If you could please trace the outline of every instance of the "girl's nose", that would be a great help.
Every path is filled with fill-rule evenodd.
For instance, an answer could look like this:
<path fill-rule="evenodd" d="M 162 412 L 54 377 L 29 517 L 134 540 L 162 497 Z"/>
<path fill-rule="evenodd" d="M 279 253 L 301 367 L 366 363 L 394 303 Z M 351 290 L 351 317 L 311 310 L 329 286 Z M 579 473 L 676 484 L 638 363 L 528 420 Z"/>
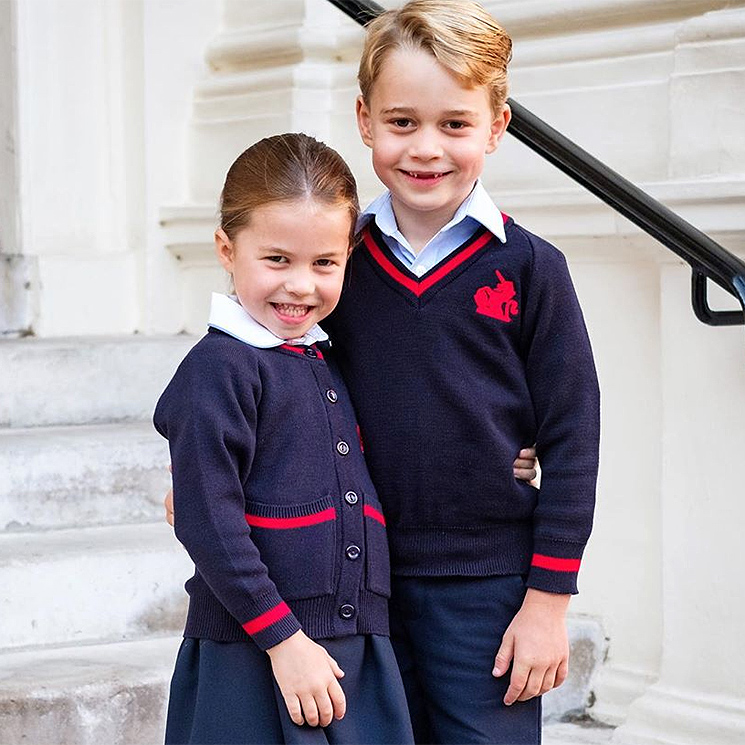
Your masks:
<path fill-rule="evenodd" d="M 315 289 L 315 284 L 311 272 L 305 270 L 297 269 L 286 276 L 284 284 L 287 292 L 297 297 L 301 297 L 309 295 L 313 293 Z"/>

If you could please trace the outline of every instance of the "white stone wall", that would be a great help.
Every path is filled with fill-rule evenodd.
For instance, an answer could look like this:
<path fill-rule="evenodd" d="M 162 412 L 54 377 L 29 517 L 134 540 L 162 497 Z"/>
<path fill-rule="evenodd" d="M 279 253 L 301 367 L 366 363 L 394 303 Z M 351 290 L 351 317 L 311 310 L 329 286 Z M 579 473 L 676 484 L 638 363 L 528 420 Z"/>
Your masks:
<path fill-rule="evenodd" d="M 76 0 L 0 1 L 0 334 L 31 330 L 40 337 L 202 331 L 209 289 L 225 286 L 210 248 L 223 172 L 238 152 L 262 135 L 298 128 L 327 140 L 352 163 L 365 201 L 379 190 L 354 126 L 355 71 L 363 32 L 323 0 Z M 745 559 L 740 533 L 745 509 L 737 476 L 745 438 L 740 416 L 745 402 L 744 328 L 708 328 L 694 319 L 689 300 L 690 272 L 684 264 L 510 137 L 488 161 L 484 181 L 502 209 L 557 244 L 568 256 L 595 348 L 603 395 L 603 444 L 596 525 L 572 611 L 600 620 L 609 640 L 608 658 L 595 684 L 594 716 L 619 725 L 615 740 L 628 743 L 739 743 L 745 741 L 745 644 L 739 631 L 745 617 L 740 569 Z M 732 0 L 497 0 L 485 3 L 515 37 L 512 93 L 516 99 L 739 255 L 745 255 L 745 2 Z M 723 292 L 712 292 L 715 307 L 737 307 Z"/>

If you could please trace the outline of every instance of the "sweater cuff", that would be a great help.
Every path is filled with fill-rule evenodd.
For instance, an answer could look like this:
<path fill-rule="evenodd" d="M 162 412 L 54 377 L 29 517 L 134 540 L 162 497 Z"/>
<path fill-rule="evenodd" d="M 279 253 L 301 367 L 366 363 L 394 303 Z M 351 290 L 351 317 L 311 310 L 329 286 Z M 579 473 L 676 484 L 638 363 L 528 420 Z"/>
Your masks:
<path fill-rule="evenodd" d="M 584 545 L 556 541 L 536 539 L 526 586 L 544 591 L 561 594 L 578 594 L 577 579 L 580 566 Z"/>
<path fill-rule="evenodd" d="M 288 606 L 283 600 L 242 624 L 243 629 L 249 634 L 260 649 L 265 650 L 280 643 L 302 628 L 300 624 Z"/>

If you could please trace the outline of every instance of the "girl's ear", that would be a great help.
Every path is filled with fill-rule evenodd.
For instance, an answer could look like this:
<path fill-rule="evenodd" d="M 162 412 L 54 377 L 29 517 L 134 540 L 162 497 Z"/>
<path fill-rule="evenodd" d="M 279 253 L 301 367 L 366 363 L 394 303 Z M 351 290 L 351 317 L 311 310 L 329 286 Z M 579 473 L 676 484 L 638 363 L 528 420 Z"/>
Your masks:
<path fill-rule="evenodd" d="M 234 262 L 234 245 L 222 228 L 219 228 L 214 235 L 215 249 L 218 259 L 227 272 L 232 275 Z"/>
<path fill-rule="evenodd" d="M 498 147 L 506 131 L 512 116 L 510 106 L 505 103 L 499 115 L 492 122 L 490 134 L 487 144 L 486 153 L 489 154 L 495 151 Z"/>
<path fill-rule="evenodd" d="M 358 128 L 363 143 L 369 147 L 372 147 L 373 141 L 371 126 L 371 113 L 362 95 L 358 95 L 356 102 L 356 113 Z"/>

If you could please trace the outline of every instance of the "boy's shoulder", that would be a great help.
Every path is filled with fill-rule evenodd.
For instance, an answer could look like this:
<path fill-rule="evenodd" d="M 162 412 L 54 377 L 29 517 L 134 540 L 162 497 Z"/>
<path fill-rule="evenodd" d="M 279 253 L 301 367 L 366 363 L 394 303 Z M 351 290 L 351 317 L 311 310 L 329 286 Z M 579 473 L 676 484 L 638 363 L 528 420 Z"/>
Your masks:
<path fill-rule="evenodd" d="M 548 241 L 540 236 L 532 232 L 517 222 L 511 216 L 507 216 L 504 223 L 505 235 L 507 240 L 507 244 L 513 243 L 518 244 L 525 250 L 529 251 L 534 255 L 538 254 L 542 258 L 560 260 L 564 260 L 564 255 L 558 248 Z"/>

